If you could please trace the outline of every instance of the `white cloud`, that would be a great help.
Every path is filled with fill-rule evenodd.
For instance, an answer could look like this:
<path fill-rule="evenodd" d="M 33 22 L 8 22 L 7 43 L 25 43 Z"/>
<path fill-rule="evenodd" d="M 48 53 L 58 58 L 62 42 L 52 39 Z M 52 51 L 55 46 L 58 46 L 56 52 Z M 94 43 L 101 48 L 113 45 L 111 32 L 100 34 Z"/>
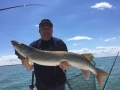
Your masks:
<path fill-rule="evenodd" d="M 0 61 L 4 61 L 3 60 L 5 61 L 9 59 L 17 59 L 17 56 L 15 55 L 7 55 L 9 56 L 4 56 L 0 57 Z"/>
<path fill-rule="evenodd" d="M 98 48 L 96 49 L 103 50 L 112 51 L 116 50 L 116 51 L 120 50 L 120 46 L 111 46 L 107 47 L 99 46 L 95 48 Z"/>
<path fill-rule="evenodd" d="M 40 25 L 35 25 L 37 27 Z"/>
<path fill-rule="evenodd" d="M 111 9 L 112 7 L 113 6 L 106 2 L 100 2 L 102 3 L 98 3 L 92 6 L 91 7 L 91 8 L 95 8 L 103 10 L 103 9 L 107 8 Z"/>
<path fill-rule="evenodd" d="M 111 46 L 107 47 L 99 46 L 100 47 L 96 47 L 96 48 L 99 52 L 100 53 L 104 55 L 111 56 L 115 56 L 120 50 L 120 46 Z"/>
<path fill-rule="evenodd" d="M 79 44 L 74 44 L 72 45 L 77 46 Z"/>
<path fill-rule="evenodd" d="M 4 56 L 0 57 L 0 66 L 6 65 L 10 65 L 21 64 L 21 62 L 17 57 L 16 55 L 7 55 L 9 56 Z"/>
<path fill-rule="evenodd" d="M 117 54 L 120 50 L 120 46 L 111 46 L 107 47 L 99 46 L 98 48 L 97 46 L 95 50 L 91 50 L 87 48 L 83 48 L 79 50 L 70 50 L 70 52 L 79 53 L 80 54 L 87 53 L 91 53 L 95 56 L 93 57 L 105 57 L 112 56 L 116 56 Z"/>
<path fill-rule="evenodd" d="M 105 42 L 117 39 L 115 38 L 111 38 L 104 40 Z"/>
<path fill-rule="evenodd" d="M 94 53 L 94 50 L 90 50 L 87 48 L 83 48 L 79 50 L 70 50 L 70 52 L 79 53 L 81 54 L 86 53 Z"/>
<path fill-rule="evenodd" d="M 91 40 L 92 38 L 84 36 L 75 36 L 77 37 L 69 38 L 68 41 L 73 40 Z"/>

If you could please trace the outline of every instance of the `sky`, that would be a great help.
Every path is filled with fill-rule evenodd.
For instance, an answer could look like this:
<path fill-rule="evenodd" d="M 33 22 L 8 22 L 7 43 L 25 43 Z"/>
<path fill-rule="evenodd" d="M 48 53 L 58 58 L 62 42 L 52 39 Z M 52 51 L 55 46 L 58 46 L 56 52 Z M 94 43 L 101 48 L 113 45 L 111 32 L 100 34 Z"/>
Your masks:
<path fill-rule="evenodd" d="M 33 41 L 39 39 L 40 37 L 38 30 L 39 29 L 38 25 L 42 19 L 49 19 L 52 21 L 53 25 L 53 36 L 62 39 L 66 44 L 69 52 L 80 53 L 78 54 L 87 53 L 91 53 L 96 57 L 101 57 L 116 56 L 117 54 L 120 50 L 120 0 L 67 0 L 17 0 L 1 0 L 0 7 L 0 9 L 10 7 L 22 5 L 33 4 L 39 4 L 44 6 L 39 6 L 35 5 L 31 6 L 27 6 L 5 10 L 0 11 L 0 65 L 8 65 L 17 64 L 21 63 L 21 61 L 17 59 L 17 58 L 14 53 L 14 49 L 11 43 L 11 40 L 15 40 L 24 44 L 28 45 Z"/>

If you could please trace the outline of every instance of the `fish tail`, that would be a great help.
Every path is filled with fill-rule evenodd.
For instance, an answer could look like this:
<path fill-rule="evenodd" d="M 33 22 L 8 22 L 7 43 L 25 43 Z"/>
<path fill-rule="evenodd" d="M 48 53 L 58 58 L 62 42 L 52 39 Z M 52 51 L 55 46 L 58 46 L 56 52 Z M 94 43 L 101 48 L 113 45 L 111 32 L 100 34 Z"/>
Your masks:
<path fill-rule="evenodd" d="M 110 74 L 108 74 L 108 73 L 102 70 L 97 68 L 98 72 L 98 75 L 97 73 L 96 78 L 101 89 L 102 89 L 102 79 Z"/>

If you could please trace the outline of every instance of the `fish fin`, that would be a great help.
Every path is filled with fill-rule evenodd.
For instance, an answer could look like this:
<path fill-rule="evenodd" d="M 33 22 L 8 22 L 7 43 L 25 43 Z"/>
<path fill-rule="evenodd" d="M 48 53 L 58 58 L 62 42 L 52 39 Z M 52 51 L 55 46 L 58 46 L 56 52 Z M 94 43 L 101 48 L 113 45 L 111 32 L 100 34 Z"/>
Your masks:
<path fill-rule="evenodd" d="M 83 75 L 86 80 L 88 80 L 90 75 L 90 71 L 89 70 L 85 70 L 81 69 Z"/>
<path fill-rule="evenodd" d="M 63 61 L 60 63 L 68 67 L 68 69 L 71 65 L 66 61 Z"/>
<path fill-rule="evenodd" d="M 25 58 L 27 59 L 29 64 L 32 66 L 34 65 L 33 62 L 30 61 L 28 57 Z"/>
<path fill-rule="evenodd" d="M 110 74 L 108 74 L 108 73 L 102 70 L 97 68 L 98 70 L 98 75 L 96 75 L 96 78 L 101 89 L 102 89 L 102 79 Z"/>
<path fill-rule="evenodd" d="M 89 53 L 84 53 L 86 54 L 81 54 L 83 57 L 90 61 L 92 61 L 94 58 L 93 54 Z"/>
<path fill-rule="evenodd" d="M 29 61 L 27 62 L 32 66 L 33 66 L 33 62 Z"/>

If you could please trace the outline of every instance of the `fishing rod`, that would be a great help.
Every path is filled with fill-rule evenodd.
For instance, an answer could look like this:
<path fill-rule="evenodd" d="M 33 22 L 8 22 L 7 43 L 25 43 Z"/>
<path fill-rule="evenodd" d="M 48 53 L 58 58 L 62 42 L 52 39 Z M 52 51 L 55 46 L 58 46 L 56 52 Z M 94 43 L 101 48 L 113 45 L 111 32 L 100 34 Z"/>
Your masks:
<path fill-rule="evenodd" d="M 34 83 L 34 69 L 32 72 L 32 77 L 31 84 L 29 86 L 30 89 L 33 90 L 35 86 Z"/>
<path fill-rule="evenodd" d="M 10 34 L 5 32 L 1 30 L 0 31 L 1 32 L 10 36 L 18 39 L 22 41 L 26 42 L 26 41 L 19 38 Z M 28 43 L 28 42 L 27 41 L 27 43 Z"/>
<path fill-rule="evenodd" d="M 35 5 L 39 6 L 43 6 L 47 7 L 47 6 L 39 4 L 26 4 L 22 5 L 16 6 L 5 8 L 0 9 L 0 11 L 6 10 L 14 8 L 22 7 L 27 6 L 35 6 Z"/>
<path fill-rule="evenodd" d="M 107 78 L 105 83 L 103 87 L 103 90 L 104 90 L 108 80 L 113 68 L 116 61 L 119 54 L 119 52 L 118 52 L 116 57 L 111 68 L 110 73 L 109 71 L 109 76 Z"/>

